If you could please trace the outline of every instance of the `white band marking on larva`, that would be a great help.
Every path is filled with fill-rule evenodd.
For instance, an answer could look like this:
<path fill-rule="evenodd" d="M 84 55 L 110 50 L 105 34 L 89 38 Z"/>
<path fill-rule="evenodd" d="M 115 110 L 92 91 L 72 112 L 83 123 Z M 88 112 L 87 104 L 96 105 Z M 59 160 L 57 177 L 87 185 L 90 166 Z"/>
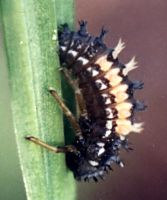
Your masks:
<path fill-rule="evenodd" d="M 104 98 L 110 97 L 108 95 L 108 94 L 103 93 L 102 96 Z"/>
<path fill-rule="evenodd" d="M 99 165 L 99 163 L 95 161 L 91 160 L 87 161 L 93 166 L 95 166 Z"/>
<path fill-rule="evenodd" d="M 99 73 L 100 72 L 96 70 L 91 67 L 87 68 L 87 71 L 91 73 L 92 77 L 97 76 Z"/>
<path fill-rule="evenodd" d="M 102 90 L 107 89 L 107 86 L 99 79 L 94 82 L 97 83 L 98 86 L 100 83 L 100 88 L 98 89 Z"/>
<path fill-rule="evenodd" d="M 82 45 L 78 45 L 77 48 L 77 49 L 81 49 L 82 47 Z"/>
<path fill-rule="evenodd" d="M 108 94 L 102 94 L 102 97 L 105 98 L 105 105 L 111 104 L 111 102 L 112 104 L 111 99 Z"/>
<path fill-rule="evenodd" d="M 92 72 L 92 67 L 88 67 L 87 70 L 88 72 Z"/>
<path fill-rule="evenodd" d="M 104 147 L 105 143 L 101 142 L 99 142 L 96 144 L 100 147 Z"/>
<path fill-rule="evenodd" d="M 98 153 L 98 157 L 99 156 L 105 152 L 105 149 L 104 148 L 100 148 Z"/>
<path fill-rule="evenodd" d="M 113 114 L 111 108 L 106 108 L 105 110 L 107 115 L 107 119 L 108 118 L 112 119 L 113 118 Z"/>
<path fill-rule="evenodd" d="M 125 136 L 121 135 L 119 136 L 120 138 L 120 140 L 124 141 L 125 140 Z"/>
<path fill-rule="evenodd" d="M 88 63 L 89 61 L 89 60 L 83 57 L 80 57 L 76 60 L 81 61 L 82 61 L 83 66 L 84 65 Z"/>
<path fill-rule="evenodd" d="M 66 51 L 67 47 L 65 46 L 60 46 L 60 48 L 62 51 Z"/>
<path fill-rule="evenodd" d="M 107 130 L 105 133 L 105 137 L 107 137 L 111 134 L 111 130 Z"/>
<path fill-rule="evenodd" d="M 74 43 L 74 41 L 73 39 L 70 45 L 70 47 L 72 47 Z"/>
<path fill-rule="evenodd" d="M 94 69 L 92 71 L 92 75 L 93 77 L 98 75 L 99 73 L 100 72 Z"/>
<path fill-rule="evenodd" d="M 72 57 L 76 57 L 78 53 L 78 52 L 74 50 L 70 50 L 66 53 L 71 54 L 74 56 Z"/>
<path fill-rule="evenodd" d="M 106 125 L 107 130 L 108 129 L 112 129 L 112 120 L 107 120 Z"/>
<path fill-rule="evenodd" d="M 106 106 L 108 104 L 111 104 L 111 99 L 109 98 L 107 98 L 105 102 Z"/>

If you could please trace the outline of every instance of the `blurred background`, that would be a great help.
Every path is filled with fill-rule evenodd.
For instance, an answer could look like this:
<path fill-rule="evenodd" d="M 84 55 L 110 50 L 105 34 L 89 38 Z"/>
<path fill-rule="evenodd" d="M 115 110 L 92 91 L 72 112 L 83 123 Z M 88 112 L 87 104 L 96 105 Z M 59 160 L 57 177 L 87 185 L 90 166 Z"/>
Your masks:
<path fill-rule="evenodd" d="M 136 118 L 137 121 L 143 121 L 145 124 L 145 130 L 140 134 L 130 136 L 130 140 L 135 151 L 129 153 L 121 152 L 126 165 L 124 169 L 114 166 L 114 171 L 106 176 L 106 180 L 98 183 L 78 183 L 78 200 L 83 200 L 87 199 L 92 200 L 120 200 L 124 199 L 133 200 L 167 200 L 167 157 L 166 153 L 167 141 L 167 71 L 166 61 L 167 47 L 167 22 L 166 20 L 167 0 L 123 0 L 91 0 L 87 1 L 81 0 L 76 0 L 76 7 L 77 13 L 76 20 L 86 19 L 89 23 L 89 31 L 94 34 L 98 34 L 103 25 L 109 32 L 106 37 L 106 42 L 109 46 L 114 47 L 120 37 L 126 42 L 126 48 L 120 56 L 121 61 L 127 63 L 131 57 L 135 55 L 139 64 L 139 68 L 130 74 L 130 78 L 134 80 L 143 80 L 145 84 L 144 90 L 136 92 L 136 98 L 140 99 L 144 99 L 148 107 L 147 111 L 142 113 L 137 113 Z M 2 37 L 0 37 L 0 96 L 0 123 L 0 127 L 3 127 L 0 133 L 0 200 L 25 200 L 24 188 L 21 176 L 14 138 L 9 100 L 9 89 L 7 79 L 7 75 L 6 62 L 3 49 L 2 41 Z"/>

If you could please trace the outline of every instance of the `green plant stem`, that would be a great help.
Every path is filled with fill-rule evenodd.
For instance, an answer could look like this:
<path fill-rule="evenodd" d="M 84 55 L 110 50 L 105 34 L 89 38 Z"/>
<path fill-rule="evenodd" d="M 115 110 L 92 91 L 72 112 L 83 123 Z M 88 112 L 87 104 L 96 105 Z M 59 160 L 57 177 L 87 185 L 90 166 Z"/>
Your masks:
<path fill-rule="evenodd" d="M 75 186 L 72 173 L 66 168 L 64 155 L 51 153 L 25 140 L 24 137 L 28 135 L 32 135 L 40 138 L 49 144 L 62 145 L 64 141 L 62 117 L 62 113 L 58 106 L 47 90 L 50 85 L 55 88 L 61 94 L 60 73 L 58 69 L 59 65 L 58 56 L 56 56 L 56 52 L 55 43 L 52 39 L 53 31 L 57 25 L 56 22 L 56 15 L 59 16 L 58 9 L 58 2 L 53 0 L 37 0 L 2 0 L 1 3 L 2 16 L 7 57 L 11 90 L 12 107 L 14 126 L 21 167 L 28 200 L 60 200 L 64 199 L 73 200 L 75 197 Z M 73 7 L 68 8 L 68 12 L 73 12 Z"/>
<path fill-rule="evenodd" d="M 75 13 L 70 11 L 71 8 L 75 9 L 74 0 L 56 0 L 56 8 L 58 13 L 60 13 L 57 16 L 57 22 L 58 26 L 60 26 L 65 23 L 67 23 L 70 28 L 73 29 L 75 28 L 74 18 L 75 18 L 74 14 Z M 68 106 L 73 113 L 75 113 L 76 112 L 75 107 L 75 99 L 74 94 L 72 89 L 62 75 L 62 85 L 63 97 L 66 101 L 67 106 Z M 65 131 L 65 138 L 66 144 L 71 144 L 74 138 L 74 133 L 69 122 L 66 117 L 64 117 Z M 68 12 L 64 12 L 65 9 Z"/>
<path fill-rule="evenodd" d="M 57 22 L 58 26 L 65 23 L 69 23 L 67 24 L 72 28 L 74 28 L 75 24 L 74 26 L 74 21 L 75 15 L 74 17 L 74 12 L 70 12 L 72 11 L 70 10 L 75 8 L 74 1 L 75 0 L 55 0 L 56 2 L 56 6 L 58 14 L 57 17 Z"/>

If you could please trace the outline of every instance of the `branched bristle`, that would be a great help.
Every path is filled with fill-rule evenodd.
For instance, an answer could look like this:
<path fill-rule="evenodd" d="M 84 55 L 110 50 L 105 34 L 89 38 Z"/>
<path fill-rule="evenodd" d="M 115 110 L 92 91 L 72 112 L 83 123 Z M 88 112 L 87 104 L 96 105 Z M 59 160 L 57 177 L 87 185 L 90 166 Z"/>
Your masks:
<path fill-rule="evenodd" d="M 143 123 L 134 123 L 132 126 L 132 130 L 130 131 L 134 132 L 139 133 L 143 130 Z"/>
<path fill-rule="evenodd" d="M 108 31 L 109 30 L 104 29 L 104 27 L 102 27 L 101 32 L 99 37 L 102 41 L 104 37 Z"/>
<path fill-rule="evenodd" d="M 144 85 L 145 84 L 141 81 L 132 81 L 130 85 L 131 88 L 134 89 L 143 89 Z"/>
<path fill-rule="evenodd" d="M 112 54 L 114 59 L 116 59 L 120 53 L 125 47 L 125 43 L 121 41 L 123 40 L 120 38 L 118 42 L 118 43 L 114 49 L 113 53 Z"/>
<path fill-rule="evenodd" d="M 80 21 L 79 22 L 80 28 L 78 32 L 81 36 L 85 36 L 84 37 L 88 35 L 87 26 L 87 21 L 82 20 Z"/>
<path fill-rule="evenodd" d="M 80 20 L 79 23 L 80 27 L 81 25 L 82 27 L 87 25 L 87 21 L 85 20 Z"/>
<path fill-rule="evenodd" d="M 133 104 L 134 105 L 134 109 L 137 111 L 143 111 L 148 107 L 143 103 L 145 102 L 136 100 Z"/>
<path fill-rule="evenodd" d="M 133 57 L 125 66 L 125 68 L 123 70 L 123 74 L 125 77 L 128 73 L 129 72 L 138 67 L 137 64 L 136 59 L 135 61 L 135 57 Z"/>

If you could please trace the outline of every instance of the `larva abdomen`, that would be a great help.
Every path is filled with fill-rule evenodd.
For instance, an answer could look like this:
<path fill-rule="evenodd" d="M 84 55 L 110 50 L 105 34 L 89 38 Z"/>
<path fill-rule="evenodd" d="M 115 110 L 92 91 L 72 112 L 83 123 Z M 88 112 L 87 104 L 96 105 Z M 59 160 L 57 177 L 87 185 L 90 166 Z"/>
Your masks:
<path fill-rule="evenodd" d="M 62 26 L 62 28 L 59 33 L 60 56 L 63 67 L 67 68 L 74 78 L 78 81 L 78 86 L 83 98 L 83 103 L 87 113 L 82 113 L 79 119 L 81 130 L 81 136 L 75 138 L 74 145 L 79 150 L 80 158 L 76 155 L 68 154 L 67 159 L 68 166 L 72 169 L 76 178 L 80 180 L 92 178 L 95 178 L 102 175 L 109 165 L 113 162 L 119 163 L 122 167 L 122 164 L 118 156 L 120 147 L 127 146 L 127 136 L 131 132 L 140 132 L 142 129 L 142 123 L 133 123 L 133 116 L 134 110 L 143 110 L 146 106 L 133 98 L 133 93 L 135 89 L 140 89 L 143 87 L 143 83 L 139 81 L 130 81 L 127 76 L 129 72 L 138 67 L 134 57 L 126 64 L 121 63 L 118 58 L 119 53 L 125 48 L 125 44 L 120 40 L 115 48 L 108 48 L 103 40 L 103 38 L 106 32 L 103 28 L 99 36 L 95 37 L 88 33 L 85 21 L 80 21 L 80 29 L 76 32 L 71 32 L 67 25 Z"/>

